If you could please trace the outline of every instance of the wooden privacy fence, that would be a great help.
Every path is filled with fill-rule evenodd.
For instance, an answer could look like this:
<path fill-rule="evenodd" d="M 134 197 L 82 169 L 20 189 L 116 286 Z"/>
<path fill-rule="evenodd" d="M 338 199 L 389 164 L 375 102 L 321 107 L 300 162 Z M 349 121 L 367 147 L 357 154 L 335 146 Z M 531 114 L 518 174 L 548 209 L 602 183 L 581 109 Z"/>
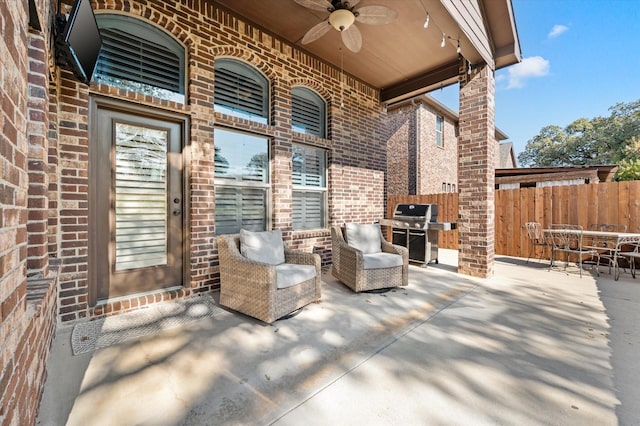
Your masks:
<path fill-rule="evenodd" d="M 564 223 L 581 225 L 586 229 L 592 224 L 617 224 L 626 225 L 628 232 L 640 232 L 640 181 L 625 181 L 594 184 L 572 185 L 506 190 L 496 190 L 495 195 L 495 250 L 496 254 L 527 258 L 530 248 L 530 244 L 524 226 L 527 221 L 538 221 L 545 229 L 554 223 Z M 389 196 L 387 217 L 392 217 L 395 203 L 438 203 L 439 221 L 458 221 L 458 193 L 444 193 L 428 195 L 406 196 Z M 443 248 L 458 249 L 458 230 L 446 232 L 441 231 L 439 237 L 439 246 Z"/>

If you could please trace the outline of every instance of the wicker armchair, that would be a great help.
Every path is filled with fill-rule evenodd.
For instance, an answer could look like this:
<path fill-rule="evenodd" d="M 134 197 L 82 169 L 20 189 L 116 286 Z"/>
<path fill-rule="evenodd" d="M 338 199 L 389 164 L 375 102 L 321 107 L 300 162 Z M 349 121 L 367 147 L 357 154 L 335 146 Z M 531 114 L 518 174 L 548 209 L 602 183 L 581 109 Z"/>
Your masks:
<path fill-rule="evenodd" d="M 321 263 L 319 255 L 291 250 L 285 246 L 285 264 L 311 265 L 315 267 L 315 277 L 285 288 L 276 288 L 276 266 L 251 260 L 242 255 L 240 248 L 240 238 L 239 234 L 218 236 L 217 240 L 219 257 L 221 285 L 220 292 L 220 304 L 265 322 L 271 323 L 313 302 L 321 300 Z"/>
<path fill-rule="evenodd" d="M 365 257 L 370 256 L 349 245 L 345 237 L 346 232 L 344 227 L 334 226 L 332 230 L 332 275 L 354 291 L 359 292 L 408 285 L 408 248 L 391 244 L 386 241 L 380 231 L 381 253 L 388 253 L 401 256 L 401 262 L 399 266 L 365 269 Z"/>

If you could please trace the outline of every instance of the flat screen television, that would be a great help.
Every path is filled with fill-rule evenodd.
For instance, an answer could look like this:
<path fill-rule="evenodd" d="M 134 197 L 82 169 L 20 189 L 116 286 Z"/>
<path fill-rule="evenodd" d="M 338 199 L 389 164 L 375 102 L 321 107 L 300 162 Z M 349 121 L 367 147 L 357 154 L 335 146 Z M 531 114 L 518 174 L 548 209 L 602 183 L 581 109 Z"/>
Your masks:
<path fill-rule="evenodd" d="M 102 45 L 102 41 L 95 17 L 89 0 L 75 0 L 70 13 L 66 18 L 59 14 L 57 18 L 57 26 L 59 30 L 56 37 L 56 43 L 58 63 L 69 67 L 78 80 L 88 85 L 92 77 Z"/>

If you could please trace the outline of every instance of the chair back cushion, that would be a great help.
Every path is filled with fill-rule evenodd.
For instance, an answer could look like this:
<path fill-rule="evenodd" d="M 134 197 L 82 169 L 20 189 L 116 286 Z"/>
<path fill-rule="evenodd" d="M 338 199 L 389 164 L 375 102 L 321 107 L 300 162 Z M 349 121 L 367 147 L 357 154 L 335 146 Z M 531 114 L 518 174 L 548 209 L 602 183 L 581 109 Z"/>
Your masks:
<path fill-rule="evenodd" d="M 278 265 L 285 262 L 284 247 L 281 230 L 255 232 L 242 229 L 240 231 L 240 250 L 242 255 L 251 260 L 272 265 Z"/>
<path fill-rule="evenodd" d="M 380 224 L 365 224 L 347 223 L 345 224 L 346 240 L 348 245 L 361 251 L 365 254 L 378 253 L 382 251 L 381 248 L 382 243 L 381 238 Z"/>

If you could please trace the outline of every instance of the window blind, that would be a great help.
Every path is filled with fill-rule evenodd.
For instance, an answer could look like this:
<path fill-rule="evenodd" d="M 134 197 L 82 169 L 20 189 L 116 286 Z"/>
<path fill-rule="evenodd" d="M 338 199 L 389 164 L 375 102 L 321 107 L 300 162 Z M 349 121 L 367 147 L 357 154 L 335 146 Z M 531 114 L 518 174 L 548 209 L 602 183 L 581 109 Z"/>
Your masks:
<path fill-rule="evenodd" d="M 325 137 L 325 104 L 323 99 L 311 90 L 301 87 L 294 87 L 292 90 L 292 125 L 295 130 L 300 132 L 314 135 L 320 137 Z"/>
<path fill-rule="evenodd" d="M 216 60 L 215 70 L 214 101 L 217 110 L 253 120 L 266 124 L 268 119 L 268 103 L 269 99 L 268 82 L 259 72 L 248 65 L 238 61 L 223 58 Z"/>
<path fill-rule="evenodd" d="M 184 85 L 182 81 L 181 66 L 181 59 L 177 54 L 160 44 L 149 41 L 116 28 L 102 28 L 101 33 L 103 44 L 96 68 L 96 73 L 100 79 L 129 81 L 155 87 L 173 92 L 184 94 Z"/>

